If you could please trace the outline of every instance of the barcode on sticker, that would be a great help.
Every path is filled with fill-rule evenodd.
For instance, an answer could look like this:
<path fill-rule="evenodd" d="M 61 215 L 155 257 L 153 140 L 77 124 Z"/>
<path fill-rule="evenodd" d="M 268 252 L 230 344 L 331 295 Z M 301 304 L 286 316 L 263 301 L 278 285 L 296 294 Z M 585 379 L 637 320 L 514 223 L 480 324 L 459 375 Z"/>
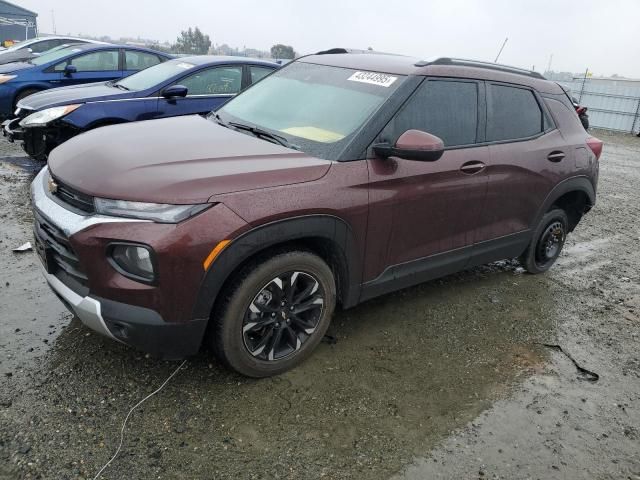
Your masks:
<path fill-rule="evenodd" d="M 397 79 L 397 77 L 389 75 L 383 73 L 369 72 L 362 72 L 358 71 L 353 74 L 348 80 L 358 82 L 371 84 L 380 86 L 384 87 L 388 87 L 394 83 Z"/>

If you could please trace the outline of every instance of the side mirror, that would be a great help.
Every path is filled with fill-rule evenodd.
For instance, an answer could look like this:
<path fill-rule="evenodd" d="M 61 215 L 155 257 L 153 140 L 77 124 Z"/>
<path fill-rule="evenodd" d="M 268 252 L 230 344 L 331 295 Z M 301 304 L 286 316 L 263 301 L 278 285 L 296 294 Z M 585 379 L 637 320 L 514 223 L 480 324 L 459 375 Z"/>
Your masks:
<path fill-rule="evenodd" d="M 169 99 L 181 97 L 186 97 L 188 92 L 188 88 L 182 85 L 173 85 L 164 89 L 161 94 L 164 98 Z"/>
<path fill-rule="evenodd" d="M 444 154 L 444 142 L 439 137 L 420 130 L 407 130 L 398 139 L 394 147 L 386 143 L 380 143 L 373 146 L 373 149 L 377 156 L 384 158 L 397 157 L 409 160 L 424 161 L 436 161 Z"/>
<path fill-rule="evenodd" d="M 63 72 L 65 76 L 69 77 L 73 74 L 77 73 L 77 67 L 74 65 L 69 64 L 67 65 L 66 65 L 64 70 Z"/>

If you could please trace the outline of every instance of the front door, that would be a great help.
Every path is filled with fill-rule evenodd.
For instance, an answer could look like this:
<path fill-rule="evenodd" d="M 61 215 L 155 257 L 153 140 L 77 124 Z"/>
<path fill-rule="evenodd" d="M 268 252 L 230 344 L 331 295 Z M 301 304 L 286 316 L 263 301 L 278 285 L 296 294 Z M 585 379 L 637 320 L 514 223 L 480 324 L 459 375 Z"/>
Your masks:
<path fill-rule="evenodd" d="M 102 50 L 79 55 L 53 66 L 55 71 L 60 73 L 60 82 L 58 86 L 65 86 L 86 83 L 100 82 L 122 78 L 122 71 L 120 67 L 119 52 L 117 48 L 112 50 Z M 65 69 L 68 64 L 76 67 L 76 73 L 64 74 Z"/>
<path fill-rule="evenodd" d="M 426 162 L 395 158 L 382 159 L 370 154 L 368 160 L 370 180 L 370 216 L 365 279 L 404 281 L 403 286 L 425 280 L 424 272 L 431 269 L 439 275 L 444 271 L 455 271 L 463 268 L 469 258 L 469 248 L 473 243 L 486 192 L 487 180 L 484 170 L 488 157 L 488 146 L 477 145 L 484 125 L 481 113 L 482 84 L 474 81 L 439 79 L 426 79 L 408 101 L 385 128 L 376 141 L 394 143 L 403 132 L 410 129 L 417 129 L 439 136 L 444 142 L 446 151 L 438 161 Z"/>
<path fill-rule="evenodd" d="M 241 91 L 242 85 L 243 69 L 242 65 L 232 65 L 214 67 L 200 70 L 190 74 L 178 80 L 174 83 L 188 87 L 187 97 L 166 99 L 160 95 L 158 102 L 158 118 L 207 113 L 217 109 L 229 99 Z"/>

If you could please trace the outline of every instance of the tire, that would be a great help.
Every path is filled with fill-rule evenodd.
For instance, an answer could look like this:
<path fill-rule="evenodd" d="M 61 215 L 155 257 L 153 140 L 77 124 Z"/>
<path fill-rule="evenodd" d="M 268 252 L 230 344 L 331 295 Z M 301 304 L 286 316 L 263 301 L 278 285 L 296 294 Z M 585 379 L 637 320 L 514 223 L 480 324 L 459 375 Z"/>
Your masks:
<path fill-rule="evenodd" d="M 40 91 L 41 90 L 33 89 L 28 89 L 21 92 L 15 97 L 14 106 L 14 111 L 19 101 L 29 96 Z"/>
<path fill-rule="evenodd" d="M 214 326 L 210 330 L 210 343 L 217 358 L 230 368 L 245 376 L 259 378 L 280 374 L 297 366 L 307 358 L 322 339 L 329 325 L 336 303 L 336 284 L 331 268 L 319 257 L 307 251 L 291 251 L 276 254 L 262 261 L 252 262 L 236 274 L 222 294 L 222 300 L 214 309 L 212 320 Z"/>
<path fill-rule="evenodd" d="M 545 214 L 535 230 L 530 244 L 525 252 L 520 258 L 520 263 L 529 273 L 536 274 L 545 272 L 553 265 L 560 254 L 566 240 L 566 236 L 568 231 L 568 218 L 564 210 L 556 208 Z"/>

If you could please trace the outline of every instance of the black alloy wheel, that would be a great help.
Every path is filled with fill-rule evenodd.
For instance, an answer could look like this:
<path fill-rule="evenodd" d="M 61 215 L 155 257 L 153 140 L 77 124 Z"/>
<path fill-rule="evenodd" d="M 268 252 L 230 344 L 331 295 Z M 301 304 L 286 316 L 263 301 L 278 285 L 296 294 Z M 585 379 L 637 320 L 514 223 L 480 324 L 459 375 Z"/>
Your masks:
<path fill-rule="evenodd" d="M 211 345 L 218 359 L 237 372 L 250 377 L 259 378 L 280 374 L 297 366 L 310 356 L 325 334 L 330 323 L 336 303 L 336 282 L 333 271 L 324 260 L 312 252 L 303 250 L 293 250 L 268 253 L 249 262 L 232 277 L 221 293 L 212 313 L 212 323 L 209 333 Z"/>
<path fill-rule="evenodd" d="M 316 330 L 324 308 L 324 291 L 319 282 L 312 274 L 299 271 L 292 271 L 277 276 L 262 288 L 254 298 L 245 313 L 242 331 L 244 344 L 251 355 L 261 360 L 272 361 L 282 359 L 299 350 L 302 346 Z"/>

